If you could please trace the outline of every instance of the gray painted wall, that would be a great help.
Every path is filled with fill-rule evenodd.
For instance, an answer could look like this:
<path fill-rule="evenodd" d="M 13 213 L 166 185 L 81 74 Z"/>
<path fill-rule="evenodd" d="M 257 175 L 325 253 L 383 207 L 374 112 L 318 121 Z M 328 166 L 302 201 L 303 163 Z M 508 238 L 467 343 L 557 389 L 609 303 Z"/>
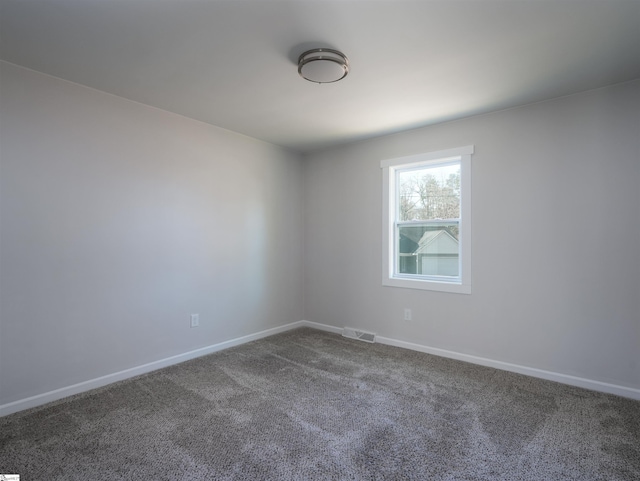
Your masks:
<path fill-rule="evenodd" d="M 372 330 L 384 337 L 639 389 L 640 385 L 640 80 L 568 97 L 388 136 L 308 155 L 305 162 L 305 313 L 308 321 Z M 380 160 L 462 146 L 476 145 L 472 163 L 472 295 L 460 295 L 381 286 L 382 189 Z M 403 321 L 403 308 L 413 309 L 413 321 Z"/>
<path fill-rule="evenodd" d="M 640 389 L 640 134 L 640 81 L 633 82 L 534 105 L 438 125 L 315 153 L 302 162 L 296 154 L 225 130 L 0 62 L 0 405 L 302 319 L 341 327 L 345 325 L 373 330 L 386 337 Z M 476 145 L 473 161 L 473 294 L 461 295 L 381 287 L 381 160 L 471 144 Z M 192 330 L 187 325 L 192 311 L 201 315 L 201 327 Z M 402 321 L 405 306 L 413 309 L 413 321 Z"/>
<path fill-rule="evenodd" d="M 298 155 L 250 138 L 5 63 L 0 63 L 1 228 L 0 251 L 1 282 L 0 315 L 0 405 L 237 337 L 303 319 L 302 264 L 302 166 Z M 189 329 L 189 313 L 200 313 L 201 328 Z"/>

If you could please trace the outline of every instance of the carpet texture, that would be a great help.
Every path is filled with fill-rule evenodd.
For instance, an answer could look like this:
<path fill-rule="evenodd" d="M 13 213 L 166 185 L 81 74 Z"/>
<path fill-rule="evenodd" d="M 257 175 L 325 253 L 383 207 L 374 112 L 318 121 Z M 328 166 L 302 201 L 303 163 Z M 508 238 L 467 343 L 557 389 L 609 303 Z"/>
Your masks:
<path fill-rule="evenodd" d="M 22 480 L 396 480 L 640 480 L 640 402 L 379 344 L 369 344 L 310 329 L 299 329 L 237 347 L 0 419 L 0 473 L 19 473 Z"/>

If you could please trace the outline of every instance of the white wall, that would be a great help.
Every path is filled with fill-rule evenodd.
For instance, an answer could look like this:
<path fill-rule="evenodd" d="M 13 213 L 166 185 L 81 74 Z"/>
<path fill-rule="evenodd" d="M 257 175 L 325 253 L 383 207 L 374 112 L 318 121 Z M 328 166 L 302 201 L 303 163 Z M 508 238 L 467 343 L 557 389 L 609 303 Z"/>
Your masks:
<path fill-rule="evenodd" d="M 366 141 L 312 154 L 302 163 L 296 154 L 225 130 L 0 62 L 0 406 L 203 347 L 303 319 L 339 327 L 346 325 L 373 330 L 385 337 L 640 389 L 640 84 L 636 81 L 565 98 Z M 381 159 L 473 144 L 473 294 L 461 295 L 401 289 L 381 286 Z M 191 330 L 188 325 L 190 312 L 200 312 L 201 327 Z M 413 309 L 413 322 L 402 321 L 404 306 Z"/>
<path fill-rule="evenodd" d="M 302 267 L 302 167 L 299 156 L 271 145 L 201 123 L 5 63 L 0 63 L 1 232 L 0 245 L 1 288 L 0 309 L 0 405 L 304 318 L 303 316 Z M 189 313 L 200 313 L 201 328 L 189 329 Z"/>
<path fill-rule="evenodd" d="M 479 357 L 639 389 L 640 383 L 640 80 L 550 101 L 379 138 L 308 155 L 305 162 L 305 316 L 308 321 L 373 330 L 386 337 Z M 380 160 L 469 145 L 476 145 L 472 163 L 472 295 L 460 295 L 381 286 L 382 189 Z M 402 321 L 404 307 L 413 308 L 413 322 Z"/>

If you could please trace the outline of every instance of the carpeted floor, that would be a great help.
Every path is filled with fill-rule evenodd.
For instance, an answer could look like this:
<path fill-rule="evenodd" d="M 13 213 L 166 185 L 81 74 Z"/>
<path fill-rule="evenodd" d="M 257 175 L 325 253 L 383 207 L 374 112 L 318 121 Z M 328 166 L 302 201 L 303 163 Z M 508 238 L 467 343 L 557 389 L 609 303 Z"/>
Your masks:
<path fill-rule="evenodd" d="M 378 344 L 369 344 L 310 329 L 300 329 L 254 342 L 27 411 L 0 419 L 0 473 L 19 473 L 22 480 L 330 480 L 640 480 L 640 402 Z"/>

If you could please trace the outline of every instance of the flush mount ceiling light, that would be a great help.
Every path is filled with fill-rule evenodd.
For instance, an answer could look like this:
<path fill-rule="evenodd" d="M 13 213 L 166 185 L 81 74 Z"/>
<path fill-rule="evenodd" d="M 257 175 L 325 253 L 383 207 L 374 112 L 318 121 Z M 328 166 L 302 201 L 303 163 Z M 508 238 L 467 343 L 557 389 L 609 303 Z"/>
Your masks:
<path fill-rule="evenodd" d="M 336 50 L 325 48 L 318 48 L 309 50 L 300 55 L 298 62 L 298 71 L 300 76 L 309 81 L 317 83 L 330 83 L 338 81 L 346 77 L 349 71 L 349 62 L 347 57 L 342 53 Z"/>

